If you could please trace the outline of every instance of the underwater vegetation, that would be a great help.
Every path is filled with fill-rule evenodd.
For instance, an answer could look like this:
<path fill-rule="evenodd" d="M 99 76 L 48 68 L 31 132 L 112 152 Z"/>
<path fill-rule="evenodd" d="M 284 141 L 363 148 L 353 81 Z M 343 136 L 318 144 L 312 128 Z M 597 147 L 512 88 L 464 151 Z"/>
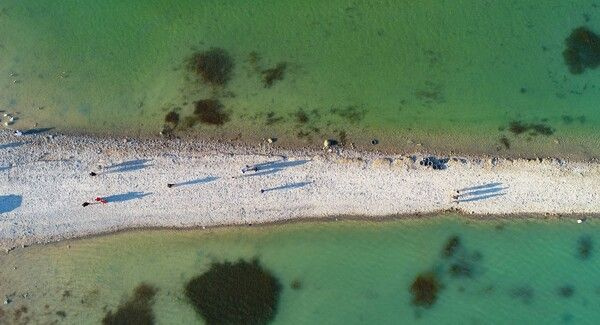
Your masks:
<path fill-rule="evenodd" d="M 412 302 L 414 306 L 419 306 L 428 308 L 432 306 L 436 301 L 438 296 L 438 292 L 442 289 L 442 285 L 438 278 L 435 274 L 431 272 L 426 272 L 428 273 L 419 274 L 413 282 L 410 287 L 410 291 L 413 296 Z"/>
<path fill-rule="evenodd" d="M 594 69 L 600 65 L 600 37 L 586 27 L 578 27 L 573 30 L 570 35 L 566 38 L 565 43 L 567 48 L 563 51 L 564 60 L 572 74 L 581 74 L 587 69 Z"/>
<path fill-rule="evenodd" d="M 230 80 L 234 65 L 234 60 L 224 49 L 218 48 L 212 48 L 203 52 L 195 53 L 190 60 L 189 65 L 190 69 L 202 78 L 204 82 L 216 86 L 223 86 Z"/>
<path fill-rule="evenodd" d="M 513 134 L 518 135 L 530 131 L 532 135 L 537 135 L 539 134 L 547 136 L 554 134 L 554 129 L 547 125 L 543 123 L 525 123 L 521 121 L 511 121 L 509 124 L 509 129 Z"/>
<path fill-rule="evenodd" d="M 209 324 L 265 324 L 273 320 L 276 314 L 280 293 L 282 288 L 277 278 L 259 264 L 258 260 L 250 261 L 240 260 L 234 263 L 229 262 L 213 263 L 208 271 L 190 280 L 185 287 L 185 294 L 199 315 Z"/>
<path fill-rule="evenodd" d="M 578 240 L 577 245 L 577 257 L 583 260 L 585 260 L 589 258 L 592 252 L 593 246 L 592 239 L 588 236 L 583 236 Z"/>
<path fill-rule="evenodd" d="M 280 62 L 273 68 L 268 69 L 261 71 L 263 83 L 265 88 L 269 88 L 273 85 L 275 81 L 278 81 L 283 80 L 285 72 L 287 67 L 287 63 L 285 62 Z"/>
<path fill-rule="evenodd" d="M 213 99 L 205 99 L 194 102 L 195 107 L 194 114 L 202 123 L 214 125 L 222 125 L 229 121 L 229 115 L 223 109 L 223 107 L 219 100 Z"/>
<path fill-rule="evenodd" d="M 102 320 L 102 324 L 107 325 L 128 324 L 130 325 L 155 324 L 155 317 L 152 308 L 157 289 L 150 285 L 141 283 L 135 290 L 132 297 L 127 301 L 119 306 L 116 312 L 108 311 Z"/>

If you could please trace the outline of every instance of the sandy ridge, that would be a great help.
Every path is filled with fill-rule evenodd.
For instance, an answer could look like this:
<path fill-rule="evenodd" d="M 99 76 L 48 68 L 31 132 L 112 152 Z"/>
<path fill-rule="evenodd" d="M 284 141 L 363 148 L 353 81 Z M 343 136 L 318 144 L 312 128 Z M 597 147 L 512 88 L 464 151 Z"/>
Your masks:
<path fill-rule="evenodd" d="M 446 170 L 438 171 L 418 165 L 423 155 L 389 155 L 348 151 L 332 152 L 317 150 L 284 150 L 266 146 L 253 148 L 239 147 L 224 143 L 177 140 L 99 138 L 84 136 L 68 136 L 44 133 L 17 137 L 4 131 L 0 136 L 0 248 L 7 249 L 19 245 L 50 241 L 140 227 L 184 227 L 263 223 L 303 218 L 323 218 L 339 215 L 375 217 L 432 213 L 451 210 L 480 215 L 539 214 L 595 214 L 600 212 L 600 164 L 587 162 L 569 162 L 558 159 L 519 160 L 473 157 L 451 157 Z M 109 203 L 81 207 L 84 201 L 92 202 L 96 196 L 112 198 Z M 256 172 L 240 173 L 245 164 L 268 163 Z M 459 203 L 455 202 L 456 189 L 474 188 L 461 194 Z M 88 176 L 90 170 L 99 173 L 96 177 Z M 174 183 L 179 185 L 168 189 L 166 183 Z"/>

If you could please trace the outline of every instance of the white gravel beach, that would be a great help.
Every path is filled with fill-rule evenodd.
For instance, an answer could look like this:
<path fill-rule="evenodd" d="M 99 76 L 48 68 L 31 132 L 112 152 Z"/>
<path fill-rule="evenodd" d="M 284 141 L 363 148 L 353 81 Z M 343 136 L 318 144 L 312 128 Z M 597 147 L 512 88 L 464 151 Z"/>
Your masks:
<path fill-rule="evenodd" d="M 521 160 L 451 156 L 444 170 L 436 170 L 419 164 L 424 154 L 388 156 L 375 153 L 363 153 L 341 150 L 283 150 L 269 144 L 254 148 L 235 147 L 231 145 L 196 141 L 153 139 L 114 139 L 41 133 L 16 136 L 4 130 L 0 135 L 0 247 L 7 250 L 18 245 L 46 242 L 139 227 L 193 227 L 265 223 L 306 218 L 375 218 L 432 214 L 452 210 L 484 217 L 510 216 L 515 214 L 590 216 L 600 212 L 600 164 L 592 162 L 569 162 L 558 159 Z M 240 172 L 243 167 L 259 163 L 257 171 Z M 95 202 L 96 196 L 105 199 L 107 204 Z M 82 202 L 95 203 L 83 208 Z"/>

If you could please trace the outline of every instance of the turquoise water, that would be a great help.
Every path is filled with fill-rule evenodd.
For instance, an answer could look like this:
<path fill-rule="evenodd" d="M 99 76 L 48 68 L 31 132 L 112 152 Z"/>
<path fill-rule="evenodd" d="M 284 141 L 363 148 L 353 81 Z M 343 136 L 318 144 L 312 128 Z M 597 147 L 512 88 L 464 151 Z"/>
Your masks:
<path fill-rule="evenodd" d="M 379 147 L 398 150 L 436 150 L 507 155 L 554 155 L 587 158 L 600 157 L 599 114 L 597 109 L 599 72 L 589 68 L 581 74 L 571 74 L 563 56 L 565 41 L 574 29 L 583 26 L 600 34 L 599 12 L 594 1 L 341 1 L 174 1 L 154 0 L 58 1 L 4 0 L 0 5 L 0 108 L 21 117 L 11 128 L 52 127 L 63 131 L 156 136 L 164 127 L 166 113 L 173 111 L 181 116 L 174 135 L 189 135 L 252 142 L 265 137 L 278 137 L 277 145 L 320 145 L 326 137 L 369 149 L 372 138 L 379 139 Z M 188 68 L 191 57 L 212 48 L 221 48 L 233 62 L 229 82 L 219 85 L 206 84 Z M 194 102 L 211 98 L 219 101 L 227 121 L 216 125 L 196 121 Z M 265 85 L 265 72 L 283 66 L 280 75 Z M 510 132 L 513 124 L 527 127 L 523 133 Z"/>
<path fill-rule="evenodd" d="M 184 287 L 190 279 L 207 271 L 212 263 L 257 258 L 261 266 L 279 280 L 281 288 L 273 324 L 414 324 L 499 324 L 571 324 L 596 323 L 600 318 L 600 284 L 596 276 L 600 269 L 598 249 L 600 224 L 593 219 L 580 225 L 573 220 L 546 220 L 478 221 L 460 218 L 440 217 L 433 218 L 379 222 L 358 221 L 298 224 L 258 227 L 184 231 L 137 231 L 16 250 L 0 257 L 0 296 L 9 295 L 13 301 L 2 307 L 0 322 L 28 317 L 31 323 L 49 323 L 57 319 L 69 324 L 97 324 L 109 311 L 113 312 L 130 297 L 136 286 L 143 282 L 158 288 L 152 309 L 158 324 L 192 323 L 201 321 L 184 294 Z M 417 275 L 433 271 L 442 287 L 430 307 L 414 306 L 410 288 Z M 460 241 L 452 257 L 444 257 L 444 248 L 454 235 Z"/>

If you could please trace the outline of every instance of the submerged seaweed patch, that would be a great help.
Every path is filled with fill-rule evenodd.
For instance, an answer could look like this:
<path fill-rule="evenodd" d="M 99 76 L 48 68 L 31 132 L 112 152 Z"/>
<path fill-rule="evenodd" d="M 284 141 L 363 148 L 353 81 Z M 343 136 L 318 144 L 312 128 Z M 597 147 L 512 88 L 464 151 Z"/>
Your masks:
<path fill-rule="evenodd" d="M 593 246 L 593 245 L 591 237 L 587 236 L 583 236 L 578 240 L 577 245 L 577 255 L 580 259 L 585 260 L 589 258 L 592 252 Z"/>
<path fill-rule="evenodd" d="M 267 125 L 272 125 L 282 121 L 284 117 L 278 116 L 277 117 L 275 113 L 271 111 L 266 114 L 266 118 L 265 123 Z"/>
<path fill-rule="evenodd" d="M 224 49 L 218 48 L 212 48 L 206 51 L 197 53 L 193 55 L 190 61 L 190 69 L 200 76 L 207 83 L 221 86 L 226 84 L 230 80 L 232 71 L 234 66 L 234 60 Z"/>
<path fill-rule="evenodd" d="M 581 74 L 587 69 L 596 69 L 600 64 L 600 37 L 586 27 L 578 27 L 572 31 L 570 35 L 566 38 L 565 43 L 567 48 L 563 51 L 563 56 L 566 64 L 572 74 Z"/>
<path fill-rule="evenodd" d="M 133 296 L 127 301 L 119 306 L 116 312 L 108 311 L 102 320 L 102 324 L 111 324 L 154 324 L 155 318 L 152 308 L 154 297 L 156 295 L 157 289 L 150 285 L 146 284 L 140 284 L 134 291 Z"/>
<path fill-rule="evenodd" d="M 523 286 L 521 287 L 517 287 L 511 290 L 510 293 L 511 297 L 521 300 L 522 302 L 526 304 L 530 304 L 534 297 L 534 289 L 528 286 Z"/>
<path fill-rule="evenodd" d="M 457 251 L 460 247 L 461 246 L 460 239 L 458 236 L 454 235 L 449 238 L 443 248 L 442 253 L 442 257 L 447 258 L 454 256 Z"/>
<path fill-rule="evenodd" d="M 559 288 L 558 289 L 558 295 L 562 297 L 567 298 L 571 297 L 574 293 L 574 289 L 572 286 L 566 285 Z"/>
<path fill-rule="evenodd" d="M 499 141 L 500 141 L 500 142 L 506 149 L 510 149 L 510 143 L 509 139 L 505 136 L 502 136 Z"/>
<path fill-rule="evenodd" d="M 195 108 L 194 113 L 199 119 L 202 123 L 216 125 L 222 125 L 229 121 L 229 115 L 223 109 L 223 107 L 219 100 L 213 99 L 205 99 L 194 102 Z"/>
<path fill-rule="evenodd" d="M 229 262 L 213 263 L 208 271 L 190 280 L 185 287 L 185 294 L 196 310 L 208 324 L 265 324 L 273 320 L 275 316 L 281 289 L 278 279 L 262 267 L 256 259 L 251 262 L 241 260 L 234 263 Z"/>
<path fill-rule="evenodd" d="M 297 123 L 301 124 L 305 124 L 309 122 L 309 118 L 306 112 L 301 108 L 294 113 L 295 118 Z"/>
<path fill-rule="evenodd" d="M 275 67 L 261 71 L 263 82 L 265 88 L 269 88 L 273 85 L 275 81 L 278 81 L 283 80 L 285 72 L 287 67 L 287 63 L 285 62 L 279 62 Z"/>
<path fill-rule="evenodd" d="M 356 106 L 351 105 L 344 108 L 331 108 L 330 112 L 343 118 L 347 120 L 352 123 L 357 123 L 361 121 L 364 117 L 367 111 Z"/>
<path fill-rule="evenodd" d="M 537 135 L 539 134 L 547 136 L 551 135 L 555 132 L 551 127 L 543 123 L 525 123 L 521 121 L 511 121 L 509 124 L 509 129 L 514 135 L 519 135 L 528 131 L 531 131 L 531 135 Z"/>
<path fill-rule="evenodd" d="M 413 296 L 412 302 L 414 306 L 419 306 L 428 308 L 432 306 L 437 300 L 438 294 L 442 287 L 441 283 L 438 278 L 435 274 L 431 272 L 426 272 L 428 273 L 419 274 L 415 279 L 410 287 L 410 291 Z"/>

